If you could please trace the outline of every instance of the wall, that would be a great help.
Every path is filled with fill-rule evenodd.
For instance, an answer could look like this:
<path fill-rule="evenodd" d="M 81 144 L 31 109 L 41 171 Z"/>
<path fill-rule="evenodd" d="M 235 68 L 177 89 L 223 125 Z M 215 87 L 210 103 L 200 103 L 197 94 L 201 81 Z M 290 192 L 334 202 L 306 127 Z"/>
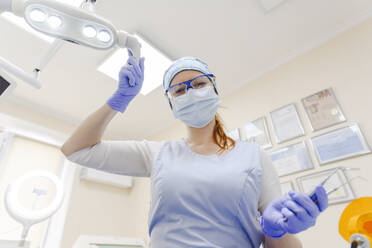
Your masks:
<path fill-rule="evenodd" d="M 141 185 L 140 180 L 135 182 L 133 189 L 127 190 L 79 180 L 80 166 L 76 165 L 79 167 L 75 175 L 69 210 L 65 226 L 63 239 L 61 247 L 71 248 L 78 236 L 82 234 L 112 235 L 142 238 L 146 236 L 147 226 L 146 222 L 147 218 L 146 206 L 148 205 L 147 198 L 142 196 L 146 190 Z M 7 115 L 34 123 L 65 134 L 69 135 L 74 131 L 75 126 L 65 122 L 65 121 L 48 116 L 44 113 L 35 111 L 35 109 L 21 105 L 11 100 L 6 100 L 0 104 L 0 112 Z M 49 157 L 38 158 L 44 161 L 52 161 L 53 156 L 60 163 L 60 159 L 63 155 L 58 148 L 51 146 L 43 145 L 54 151 L 52 152 L 41 149 L 42 144 L 35 142 L 29 141 L 27 150 L 33 154 L 46 153 Z M 19 236 L 17 232 L 21 231 L 21 226 L 8 218 L 7 216 L 3 216 L 12 226 L 0 226 L 1 238 L 16 238 Z M 31 230 L 30 236 L 38 242 L 41 238 L 40 231 L 45 229 L 46 221 Z M 1 194 L 4 190 L 3 186 L 10 180 L 15 176 L 10 176 L 7 171 L 2 170 L 0 178 L 6 177 L 8 180 L 0 180 L 4 185 L 0 185 Z M 18 150 L 11 149 L 9 154 L 12 158 L 24 161 L 27 156 L 16 156 L 22 152 Z M 14 165 L 23 162 L 13 162 L 11 168 L 13 168 L 12 172 L 18 174 L 25 172 Z M 20 227 L 6 236 L 2 235 L 13 227 Z M 44 167 L 49 164 L 50 170 L 54 167 L 48 162 Z M 34 159 L 30 159 L 27 157 L 28 161 L 37 161 Z M 31 170 L 41 166 L 32 166 Z M 15 140 L 24 140 L 20 137 Z M 3 211 L 3 206 L 1 206 L 1 211 Z M 133 215 L 133 209 L 136 210 Z"/>
<path fill-rule="evenodd" d="M 288 145 L 343 125 L 347 123 L 314 133 L 311 132 L 300 102 L 301 98 L 318 91 L 332 86 L 349 122 L 358 122 L 367 140 L 372 144 L 372 117 L 368 111 L 372 104 L 372 99 L 370 95 L 372 91 L 372 76 L 371 72 L 372 62 L 370 56 L 372 48 L 372 20 L 368 20 L 325 44 L 279 67 L 231 95 L 222 99 L 227 109 L 221 109 L 220 113 L 229 127 L 241 127 L 246 121 L 253 120 L 263 115 L 268 116 L 269 111 L 292 102 L 297 104 L 306 132 L 307 136 L 282 144 Z M 134 189 L 126 190 L 78 180 L 77 173 L 64 235 L 62 248 L 70 248 L 78 236 L 82 234 L 113 235 L 144 238 L 148 241 L 147 230 L 147 216 L 149 204 L 149 179 L 137 178 L 134 183 Z M 319 218 L 317 226 L 299 235 L 303 241 L 305 247 L 346 247 L 346 243 L 340 238 L 337 232 L 338 219 L 345 204 L 332 206 Z M 62 132 L 69 134 L 73 131 L 74 126 L 32 111 L 12 103 L 5 102 L 0 105 L 0 111 L 12 115 L 35 122 Z M 368 155 L 350 159 L 320 167 L 311 152 L 312 159 L 316 167 L 315 171 L 340 166 L 358 167 L 362 169 L 359 174 L 366 175 L 372 175 L 372 168 L 370 164 L 372 156 Z M 171 139 L 178 139 L 185 135 L 184 128 L 181 123 L 148 139 L 156 140 Z M 358 196 L 372 195 L 372 182 L 359 181 L 352 184 Z M 293 176 L 281 178 L 283 180 L 292 179 L 307 173 L 300 173 Z"/>
<path fill-rule="evenodd" d="M 134 180 L 134 186 L 130 189 L 123 189 L 78 179 L 81 167 L 80 166 L 75 178 L 73 191 L 62 243 L 62 248 L 71 248 L 77 238 L 81 235 L 119 236 L 134 238 L 144 239 L 147 232 L 147 212 L 146 208 L 149 204 L 149 197 L 148 186 L 145 178 L 145 188 L 140 179 Z"/>
<path fill-rule="evenodd" d="M 57 147 L 49 145 L 15 135 L 11 141 L 9 150 L 4 159 L 0 165 L 0 199 L 4 199 L 5 193 L 9 183 L 10 183 L 26 173 L 37 169 L 46 170 L 58 175 L 61 168 L 61 159 L 62 155 Z M 21 187 L 20 196 L 20 204 L 28 209 L 34 209 L 36 210 L 44 208 L 50 204 L 55 194 L 55 187 L 47 180 L 41 180 L 39 178 L 36 185 L 34 180 L 30 179 Z M 5 204 L 2 200 L 0 206 L 0 240 L 12 240 L 21 238 L 22 229 L 22 225 L 11 218 L 5 208 Z M 43 222 L 32 226 L 26 240 L 31 241 L 30 248 L 36 248 L 40 247 L 47 226 L 47 222 Z M 46 191 L 46 195 L 42 195 L 36 201 L 36 195 L 32 192 L 34 187 Z"/>
<path fill-rule="evenodd" d="M 247 121 L 251 121 L 264 115 L 268 117 L 269 112 L 289 103 L 295 102 L 307 135 L 279 145 L 274 145 L 273 149 L 306 140 L 313 136 L 344 126 L 350 123 L 357 122 L 362 130 L 367 141 L 372 145 L 372 116 L 369 111 L 372 106 L 372 60 L 371 56 L 372 46 L 372 18 L 321 46 L 279 67 L 231 95 L 222 99 L 222 105 L 226 107 L 219 110 L 228 128 L 242 127 Z M 300 101 L 303 97 L 332 86 L 348 121 L 344 123 L 316 132 L 312 132 Z M 338 220 L 346 204 L 331 205 L 328 210 L 319 217 L 316 226 L 299 235 L 305 247 L 347 247 L 346 243 L 338 233 Z M 280 178 L 281 181 L 291 180 L 295 182 L 296 177 L 310 173 L 339 166 L 352 167 L 360 167 L 361 171 L 351 173 L 352 177 L 360 175 L 369 176 L 369 182 L 360 181 L 353 181 L 352 185 L 357 197 L 372 196 L 372 181 L 370 175 L 372 175 L 372 158 L 371 154 L 332 163 L 327 165 L 320 166 L 311 150 L 311 157 L 316 169 Z M 177 139 L 185 136 L 185 128 L 180 124 L 153 137 L 154 140 Z M 273 134 L 271 125 L 269 125 L 271 135 Z"/>
<path fill-rule="evenodd" d="M 34 124 L 36 124 L 47 128 L 53 130 L 66 134 L 70 134 L 75 128 L 75 126 L 71 124 L 56 118 L 49 116 L 44 113 L 35 111 L 38 106 L 25 106 L 18 103 L 7 97 L 0 105 L 0 113 L 2 113 L 16 118 L 21 120 L 25 120 Z M 16 88 L 15 91 L 16 93 Z"/>

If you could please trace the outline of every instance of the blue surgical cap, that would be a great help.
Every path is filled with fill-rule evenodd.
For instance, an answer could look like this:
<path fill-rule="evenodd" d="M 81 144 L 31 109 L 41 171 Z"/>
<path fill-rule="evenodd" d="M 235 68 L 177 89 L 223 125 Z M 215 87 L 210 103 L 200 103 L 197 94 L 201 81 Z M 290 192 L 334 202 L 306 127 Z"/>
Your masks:
<path fill-rule="evenodd" d="M 167 70 L 165 71 L 163 79 L 163 86 L 165 90 L 169 87 L 172 80 L 175 76 L 178 73 L 184 70 L 194 70 L 199 71 L 205 74 L 209 74 L 211 73 L 209 69 L 207 64 L 199 59 L 196 58 L 191 56 L 185 56 L 187 57 L 182 57 L 174 61 L 173 62 Z"/>

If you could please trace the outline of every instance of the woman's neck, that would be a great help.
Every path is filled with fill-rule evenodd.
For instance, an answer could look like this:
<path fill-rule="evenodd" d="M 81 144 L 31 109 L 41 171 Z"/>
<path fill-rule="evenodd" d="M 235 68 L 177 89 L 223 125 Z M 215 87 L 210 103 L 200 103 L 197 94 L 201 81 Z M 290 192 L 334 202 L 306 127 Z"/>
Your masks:
<path fill-rule="evenodd" d="M 214 129 L 215 125 L 215 119 L 214 119 L 206 126 L 202 128 L 196 128 L 188 126 L 187 127 L 187 135 L 186 142 L 190 144 L 198 146 L 203 145 L 207 145 L 213 143 L 214 143 L 213 134 Z"/>

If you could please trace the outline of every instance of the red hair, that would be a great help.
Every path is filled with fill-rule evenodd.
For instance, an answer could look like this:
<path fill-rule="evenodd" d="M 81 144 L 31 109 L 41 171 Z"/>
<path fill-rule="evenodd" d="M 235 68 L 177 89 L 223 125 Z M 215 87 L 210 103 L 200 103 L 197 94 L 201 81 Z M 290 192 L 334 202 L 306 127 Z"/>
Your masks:
<path fill-rule="evenodd" d="M 219 152 L 222 153 L 235 147 L 235 140 L 227 136 L 224 130 L 224 126 L 221 118 L 218 113 L 215 116 L 215 124 L 213 132 L 213 137 L 214 141 L 220 148 Z"/>

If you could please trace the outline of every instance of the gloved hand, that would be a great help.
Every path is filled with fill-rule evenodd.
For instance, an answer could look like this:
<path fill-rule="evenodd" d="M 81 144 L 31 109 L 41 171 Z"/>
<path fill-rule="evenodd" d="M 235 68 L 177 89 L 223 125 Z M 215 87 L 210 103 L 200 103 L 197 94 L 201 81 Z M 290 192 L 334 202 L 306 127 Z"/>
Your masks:
<path fill-rule="evenodd" d="M 292 199 L 288 196 L 290 195 L 286 195 L 277 198 L 272 201 L 265 209 L 263 213 L 260 217 L 260 223 L 263 233 L 268 236 L 274 238 L 279 238 L 286 234 L 286 230 L 284 230 L 281 224 L 280 224 L 284 217 L 284 216 L 281 211 L 285 206 L 284 203 Z"/>
<path fill-rule="evenodd" d="M 136 59 L 129 52 L 129 57 L 126 65 L 121 68 L 119 75 L 119 83 L 118 88 L 112 96 L 108 99 L 107 104 L 113 109 L 119 111 L 123 113 L 132 99 L 140 92 L 144 79 L 144 57 L 141 57 L 139 64 Z"/>
<path fill-rule="evenodd" d="M 307 229 L 313 225 L 314 227 L 317 216 L 328 207 L 328 197 L 325 190 L 322 186 L 317 186 L 315 191 L 318 201 L 316 205 L 307 194 L 291 191 L 286 195 L 276 199 L 265 209 L 263 214 L 260 219 L 260 223 L 263 231 L 266 235 L 275 238 L 279 238 L 287 232 L 293 234 L 298 233 Z"/>

